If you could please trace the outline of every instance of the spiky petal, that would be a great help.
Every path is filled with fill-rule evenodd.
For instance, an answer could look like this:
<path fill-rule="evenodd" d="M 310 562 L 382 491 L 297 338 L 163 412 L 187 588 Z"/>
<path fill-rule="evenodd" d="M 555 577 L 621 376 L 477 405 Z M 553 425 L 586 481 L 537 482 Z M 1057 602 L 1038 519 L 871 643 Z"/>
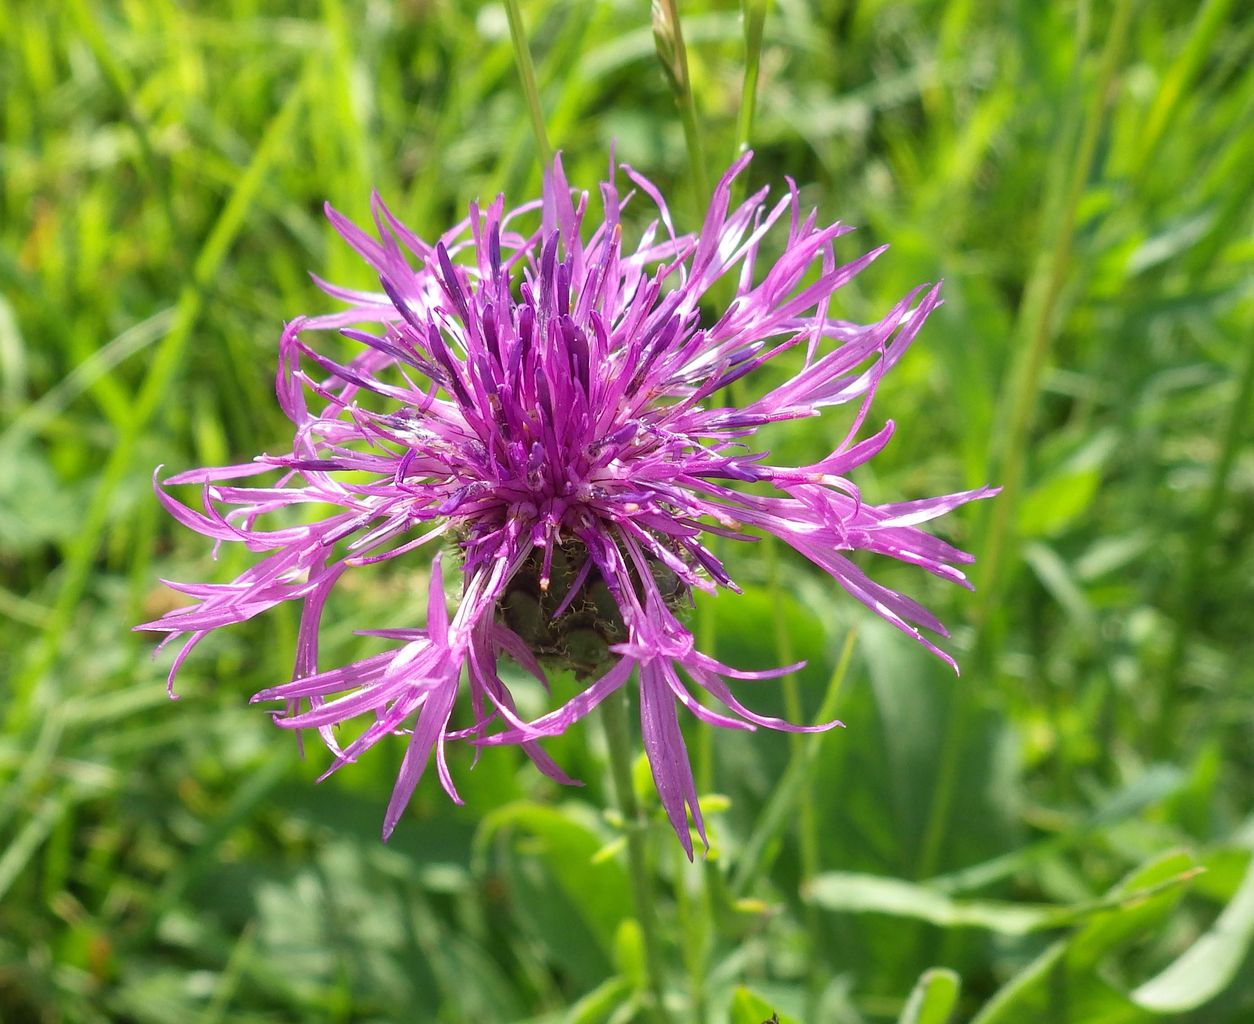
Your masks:
<path fill-rule="evenodd" d="M 732 186 L 748 155 L 723 174 L 699 234 L 679 235 L 659 190 L 628 166 L 620 169 L 657 210 L 632 249 L 625 249 L 620 217 L 633 194 L 619 196 L 614 171 L 601 187 L 602 218 L 588 226 L 588 196 L 571 193 L 559 159 L 549 171 L 542 200 L 507 212 L 501 197 L 430 244 L 418 239 L 374 196 L 374 235 L 327 208 L 335 228 L 380 277 L 378 294 L 322 286 L 347 309 L 287 324 L 279 343 L 278 400 L 294 427 L 292 451 L 243 465 L 178 474 L 165 484 L 200 486 L 199 509 L 157 492 L 177 520 L 218 542 L 239 542 L 263 557 L 230 584 L 170 584 L 196 601 L 141 628 L 187 638 L 169 676 L 207 633 L 293 600 L 303 605 L 293 678 L 252 698 L 287 702 L 279 726 L 317 729 L 341 768 L 388 734 L 409 733 L 407 751 L 383 824 L 390 835 L 433 754 L 443 787 L 458 799 L 443 753 L 448 739 L 519 744 L 547 775 L 570 782 L 537 744 L 574 723 L 634 677 L 639 681 L 642 735 L 663 807 L 690 857 L 689 818 L 704 839 L 704 828 L 676 711 L 680 704 L 707 724 L 738 728 L 811 729 L 755 714 L 738 702 L 726 680 L 771 677 L 785 671 L 742 673 L 699 652 L 677 609 L 693 590 L 737 589 L 709 540 L 773 534 L 833 577 L 852 597 L 953 665 L 925 632 L 945 637 L 944 626 L 914 600 L 874 582 L 846 556 L 852 550 L 876 551 L 962 585 L 969 556 L 922 531 L 917 525 L 994 491 L 989 488 L 880 507 L 865 502 L 848 475 L 887 445 L 893 425 L 858 441 L 877 384 L 909 347 L 939 300 L 939 285 L 916 287 L 875 323 L 859 324 L 829 316 L 832 295 L 883 251 L 839 263 L 833 243 L 851 229 L 802 214 L 795 186 L 771 206 L 765 189 L 733 207 Z M 318 629 L 329 593 L 345 573 L 400 558 L 441 537 L 461 549 L 462 577 L 456 612 L 448 616 L 440 558 L 433 564 L 426 627 L 377 630 L 400 646 L 340 668 L 318 671 Z M 597 622 L 604 663 L 579 695 L 532 722 L 522 720 L 496 666 L 503 653 L 543 680 L 535 645 L 510 626 L 502 605 L 524 575 L 538 574 L 532 601 L 558 620 L 595 590 L 609 595 L 614 622 Z M 852 427 L 828 456 L 806 468 L 775 467 L 749 446 L 758 427 L 856 402 Z M 727 405 L 728 386 L 794 350 L 802 357 L 793 374 L 741 408 Z M 317 337 L 334 330 L 362 347 L 348 362 L 336 361 Z M 781 257 L 760 267 L 758 248 L 769 231 L 783 236 Z M 703 316 L 701 303 L 729 291 L 735 295 L 713 322 Z M 370 724 L 342 747 L 334 727 L 360 717 Z M 453 725 L 462 685 L 469 693 L 469 724 Z M 312 522 L 283 513 L 310 506 L 335 510 Z M 694 689 L 724 705 L 718 712 L 696 700 Z M 278 475 L 268 486 L 249 482 L 266 471 Z"/>

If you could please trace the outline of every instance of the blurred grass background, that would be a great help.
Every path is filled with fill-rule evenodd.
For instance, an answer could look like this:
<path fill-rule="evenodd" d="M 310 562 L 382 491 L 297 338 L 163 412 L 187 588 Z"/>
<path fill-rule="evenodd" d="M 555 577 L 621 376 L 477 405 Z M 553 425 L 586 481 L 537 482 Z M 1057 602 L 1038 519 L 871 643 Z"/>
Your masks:
<path fill-rule="evenodd" d="M 698 609 L 722 659 L 748 667 L 807 657 L 799 688 L 806 718 L 829 696 L 848 730 L 816 740 L 692 733 L 713 790 L 715 857 L 689 867 L 672 838 L 656 842 L 677 1018 L 739 1024 L 945 1020 L 1004 1022 L 1242 1021 L 1254 1014 L 1254 642 L 1253 374 L 1254 21 L 1239 3 L 777 0 L 767 17 L 750 181 L 778 188 L 789 174 L 824 217 L 861 225 L 849 246 L 893 248 L 840 295 L 842 316 L 875 318 L 913 284 L 944 277 L 946 303 L 880 391 L 872 418 L 898 420 L 897 438 L 859 483 L 875 498 L 905 499 L 992 482 L 1012 483 L 1004 497 L 942 523 L 941 533 L 980 555 L 974 596 L 874 563 L 877 577 L 927 600 L 954 629 L 961 680 L 860 614 L 835 586 L 781 552 L 738 552 L 732 566 L 747 592 Z M 245 698 L 290 672 L 296 619 L 275 613 L 203 644 L 181 675 L 181 704 L 167 703 L 151 639 L 128 631 L 171 599 L 156 578 L 227 580 L 248 562 L 172 528 L 150 493 L 151 470 L 240 461 L 287 444 L 271 388 L 281 322 L 328 308 L 306 273 L 369 288 L 370 275 L 321 219 L 322 200 L 363 221 L 373 186 L 420 235 L 436 236 L 475 198 L 534 196 L 540 178 L 502 6 L 441 0 L 181 3 L 5 0 L 0 10 L 0 716 L 0 1019 L 6 1022 L 185 1021 L 631 1021 L 642 962 L 612 825 L 601 817 L 603 750 L 585 728 L 549 745 L 587 789 L 559 792 L 504 750 L 453 764 L 468 806 L 456 809 L 425 783 L 391 845 L 376 839 L 400 744 L 327 781 Z M 549 132 L 575 185 L 594 190 L 610 148 L 659 183 L 688 227 L 696 209 L 679 115 L 654 53 L 647 3 L 523 3 Z M 733 158 L 745 58 L 738 4 L 682 4 L 699 126 L 715 173 Z M 353 657 L 356 629 L 418 616 L 424 568 L 346 586 L 328 613 L 327 664 Z M 789 425 L 770 438 L 780 459 L 813 460 L 844 427 L 829 418 Z M 778 689 L 758 683 L 753 706 L 782 713 Z M 852 629 L 857 635 L 847 672 L 836 671 Z"/>

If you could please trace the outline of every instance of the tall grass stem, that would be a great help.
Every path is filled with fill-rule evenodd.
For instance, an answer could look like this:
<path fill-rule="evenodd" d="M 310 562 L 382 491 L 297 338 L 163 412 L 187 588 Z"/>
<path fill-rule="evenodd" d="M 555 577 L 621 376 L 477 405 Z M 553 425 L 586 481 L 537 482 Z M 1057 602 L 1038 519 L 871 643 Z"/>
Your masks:
<path fill-rule="evenodd" d="M 553 160 L 553 149 L 548 138 L 538 92 L 533 64 L 522 17 L 517 0 L 505 0 L 516 65 L 518 70 L 542 168 L 546 173 Z"/>
<path fill-rule="evenodd" d="M 692 90 L 690 70 L 680 17 L 676 0 L 652 0 L 653 32 L 657 54 L 675 98 L 682 122 L 689 164 L 689 170 L 694 198 L 694 208 L 698 216 L 702 214 L 711 194 L 710 182 L 702 137 Z"/>
<path fill-rule="evenodd" d="M 771 0 L 742 0 L 742 13 L 745 49 L 745 68 L 742 83 L 741 99 L 736 128 L 736 156 L 742 154 L 749 149 L 753 133 L 765 23 Z"/>

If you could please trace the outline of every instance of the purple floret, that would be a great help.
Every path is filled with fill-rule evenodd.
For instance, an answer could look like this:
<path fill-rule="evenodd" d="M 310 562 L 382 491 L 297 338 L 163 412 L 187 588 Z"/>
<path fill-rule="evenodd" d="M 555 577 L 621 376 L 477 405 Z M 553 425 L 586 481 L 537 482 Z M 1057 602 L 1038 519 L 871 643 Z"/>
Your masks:
<path fill-rule="evenodd" d="M 446 740 L 519 744 L 546 775 L 571 783 L 538 743 L 563 731 L 634 677 L 639 682 L 642 735 L 661 803 L 690 857 L 689 815 L 703 841 L 704 827 L 677 714 L 679 703 L 707 724 L 737 728 L 814 729 L 755 714 L 735 698 L 726 680 L 767 678 L 789 671 L 741 672 L 698 651 L 681 613 L 693 590 L 738 589 L 710 543 L 715 536 L 751 541 L 756 531 L 774 535 L 832 576 L 849 594 L 951 665 L 955 662 L 919 630 L 946 637 L 944 626 L 916 601 L 874 582 L 846 554 L 854 549 L 879 552 L 965 586 L 959 566 L 972 558 L 917 527 L 995 488 L 889 505 L 868 505 L 847 475 L 886 446 L 894 425 L 857 441 L 879 379 L 899 360 L 938 301 L 939 285 L 915 288 L 876 323 L 861 325 L 828 316 L 831 295 L 883 251 L 838 264 L 832 242 L 851 229 L 802 215 L 795 186 L 768 208 L 765 188 L 732 210 L 732 181 L 749 162 L 747 154 L 722 176 L 699 235 L 678 235 L 657 188 L 626 165 L 620 168 L 658 211 L 632 251 L 624 251 L 620 215 L 635 191 L 621 198 L 612 179 L 600 185 L 604 219 L 587 226 L 588 195 L 571 193 L 558 160 L 547 177 L 543 199 L 508 212 L 501 197 L 428 246 L 374 197 L 375 238 L 327 207 L 333 226 L 379 275 L 381 293 L 353 292 L 318 282 L 346 311 L 290 322 L 280 340 L 277 400 L 296 428 L 291 451 L 243 465 L 183 472 L 164 484 L 199 484 L 204 497 L 198 510 L 156 491 L 176 520 L 216 541 L 238 542 L 265 556 L 230 584 L 168 584 L 196 601 L 140 628 L 186 638 L 170 672 L 170 685 L 190 650 L 208 633 L 294 599 L 303 607 L 292 681 L 255 694 L 253 701 L 286 701 L 277 725 L 318 730 L 340 769 L 388 734 L 409 734 L 404 761 L 385 815 L 383 837 L 391 834 L 433 754 L 443 788 L 459 801 L 445 758 Z M 438 538 L 460 555 L 460 595 L 450 618 L 439 554 L 432 567 L 426 627 L 373 630 L 399 646 L 340 668 L 318 670 L 318 632 L 327 596 L 345 571 L 401 557 Z M 522 718 L 496 666 L 504 654 L 540 680 L 563 641 L 552 624 L 529 636 L 508 613 L 526 580 L 529 600 L 549 624 L 578 621 L 602 657 L 568 662 L 588 685 L 576 697 L 532 722 Z M 757 427 L 856 401 L 853 424 L 831 455 L 808 467 L 776 467 L 748 446 Z M 729 386 L 784 352 L 805 353 L 795 375 L 742 407 L 728 406 Z M 329 330 L 363 346 L 352 360 L 337 363 L 315 339 Z M 769 267 L 757 266 L 758 248 L 767 232 L 786 227 L 782 256 Z M 699 302 L 735 293 L 715 323 L 703 318 Z M 359 717 L 370 724 L 342 747 L 334 727 Z M 451 725 L 464 677 L 472 722 Z M 321 519 L 282 514 L 301 505 L 317 505 Z M 589 614 L 595 592 L 606 595 L 610 614 Z M 278 475 L 269 486 L 241 483 L 265 472 Z M 771 485 L 775 494 L 748 493 L 745 484 Z"/>

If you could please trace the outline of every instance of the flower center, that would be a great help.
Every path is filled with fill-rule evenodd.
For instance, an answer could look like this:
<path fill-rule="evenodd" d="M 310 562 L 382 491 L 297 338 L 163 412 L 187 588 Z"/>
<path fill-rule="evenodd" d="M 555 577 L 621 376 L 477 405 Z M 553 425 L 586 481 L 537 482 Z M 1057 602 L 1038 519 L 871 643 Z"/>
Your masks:
<path fill-rule="evenodd" d="M 568 668 L 579 678 L 600 676 L 614 659 L 611 646 L 628 640 L 628 630 L 620 609 L 596 566 L 587 564 L 589 556 L 584 543 L 572 539 L 554 546 L 547 590 L 542 584 L 544 549 L 536 546 L 512 578 L 498 604 L 497 619 L 517 634 L 538 659 L 552 668 Z M 649 558 L 651 578 L 642 585 L 658 591 L 669 608 L 678 613 L 688 606 L 688 588 L 662 562 Z M 631 574 L 633 587 L 639 596 L 642 584 L 634 570 Z"/>

